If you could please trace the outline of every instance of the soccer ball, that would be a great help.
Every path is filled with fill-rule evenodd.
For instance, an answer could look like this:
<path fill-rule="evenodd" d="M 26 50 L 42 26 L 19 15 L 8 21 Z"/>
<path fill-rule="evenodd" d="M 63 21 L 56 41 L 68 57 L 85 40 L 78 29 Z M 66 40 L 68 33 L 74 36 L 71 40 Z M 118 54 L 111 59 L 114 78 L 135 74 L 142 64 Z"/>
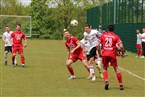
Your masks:
<path fill-rule="evenodd" d="M 72 26 L 77 26 L 78 25 L 78 21 L 76 20 L 72 20 L 70 24 Z"/>

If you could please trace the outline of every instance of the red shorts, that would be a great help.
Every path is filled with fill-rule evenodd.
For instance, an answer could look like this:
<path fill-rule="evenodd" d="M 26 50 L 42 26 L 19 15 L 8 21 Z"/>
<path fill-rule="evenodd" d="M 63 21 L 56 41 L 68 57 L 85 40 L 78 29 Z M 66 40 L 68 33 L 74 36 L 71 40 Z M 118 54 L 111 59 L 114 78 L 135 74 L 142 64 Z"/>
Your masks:
<path fill-rule="evenodd" d="M 18 51 L 19 54 L 23 54 L 23 46 L 19 44 L 15 45 L 13 45 L 12 48 L 12 53 L 14 54 Z"/>
<path fill-rule="evenodd" d="M 75 62 L 76 61 L 79 59 L 80 61 L 81 59 L 81 61 L 86 59 L 86 56 L 82 53 L 78 54 L 71 54 L 70 58 L 69 59 Z"/>
<path fill-rule="evenodd" d="M 110 57 L 112 56 L 102 56 L 102 59 L 103 67 L 108 67 L 110 62 L 111 64 L 110 65 L 114 67 L 115 67 L 119 66 L 117 65 L 117 61 L 116 56 L 112 57 L 114 56 Z"/>
<path fill-rule="evenodd" d="M 136 48 L 139 49 L 143 48 L 142 47 L 142 45 L 140 44 L 136 44 Z"/>

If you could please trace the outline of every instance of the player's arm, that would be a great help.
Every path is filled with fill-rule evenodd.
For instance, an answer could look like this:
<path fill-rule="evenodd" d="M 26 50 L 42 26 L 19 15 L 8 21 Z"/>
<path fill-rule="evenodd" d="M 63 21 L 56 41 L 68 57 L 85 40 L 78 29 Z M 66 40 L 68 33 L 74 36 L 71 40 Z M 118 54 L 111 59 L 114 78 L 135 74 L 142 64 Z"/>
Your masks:
<path fill-rule="evenodd" d="M 67 54 L 68 58 L 67 56 L 68 60 L 70 56 L 70 49 L 67 47 L 66 46 L 67 50 Z"/>
<path fill-rule="evenodd" d="M 6 44 L 7 44 L 6 37 L 3 33 L 2 37 L 2 41 Z"/>
<path fill-rule="evenodd" d="M 140 35 L 140 36 L 141 39 L 145 39 L 145 35 L 143 36 L 144 35 Z"/>
<path fill-rule="evenodd" d="M 24 47 L 28 46 L 27 45 L 27 40 L 25 34 L 23 34 L 24 43 Z"/>
<path fill-rule="evenodd" d="M 72 53 L 77 49 L 80 47 L 81 47 L 81 42 L 80 44 L 79 40 L 76 41 L 77 46 L 70 51 L 70 53 Z"/>
<path fill-rule="evenodd" d="M 100 58 L 101 54 L 100 43 L 101 43 L 98 39 L 96 46 L 97 50 L 96 51 L 97 57 Z"/>

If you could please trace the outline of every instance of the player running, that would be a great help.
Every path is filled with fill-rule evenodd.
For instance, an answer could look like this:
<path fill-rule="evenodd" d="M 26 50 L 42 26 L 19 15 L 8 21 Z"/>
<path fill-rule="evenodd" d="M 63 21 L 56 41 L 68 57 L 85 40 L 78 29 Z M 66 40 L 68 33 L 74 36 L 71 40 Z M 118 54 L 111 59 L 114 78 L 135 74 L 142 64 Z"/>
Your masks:
<path fill-rule="evenodd" d="M 90 45 L 89 41 L 85 38 L 83 38 L 80 42 L 84 51 L 85 55 L 86 53 L 87 61 L 89 61 L 89 55 L 90 49 Z M 101 66 L 101 63 L 98 63 L 101 61 L 98 61 L 96 56 L 94 57 L 95 63 L 100 74 L 100 77 L 103 78 Z M 89 79 L 89 78 L 88 77 L 88 79 Z"/>
<path fill-rule="evenodd" d="M 141 43 L 142 41 L 140 37 L 141 37 L 141 34 L 139 29 L 137 29 L 136 32 L 137 36 L 136 34 L 137 38 L 136 46 L 137 50 L 137 56 L 135 57 L 142 57 L 142 47 Z"/>
<path fill-rule="evenodd" d="M 27 44 L 26 45 L 27 41 L 25 34 L 21 31 L 21 24 L 17 24 L 16 27 L 16 31 L 12 33 L 10 37 L 12 46 L 12 66 L 15 67 L 16 65 L 15 66 L 14 61 L 16 54 L 17 50 L 18 52 L 21 56 L 21 60 L 22 66 L 24 69 L 26 67 L 25 62 L 25 60 L 23 50 L 22 39 L 26 40 L 25 41 L 24 46 L 25 48 Z"/>
<path fill-rule="evenodd" d="M 94 56 L 96 56 L 96 44 L 98 39 L 97 36 L 99 37 L 101 34 L 97 29 L 93 30 L 92 30 L 90 25 L 87 24 L 84 28 L 85 32 L 84 33 L 84 38 L 85 38 L 89 41 L 90 45 L 89 59 L 90 71 L 90 77 L 89 75 L 88 80 L 91 76 L 93 79 L 94 80 L 96 80 L 96 77 L 95 76 L 93 64 L 94 60 Z M 100 59 L 97 60 L 100 61 Z"/>
<path fill-rule="evenodd" d="M 66 61 L 66 65 L 71 75 L 70 78 L 67 79 L 75 79 L 76 78 L 72 67 L 71 68 L 71 64 L 77 61 L 78 59 L 81 60 L 81 61 L 87 69 L 89 72 L 90 70 L 89 69 L 89 65 L 88 64 L 85 56 L 83 52 L 83 48 L 82 50 L 81 45 L 79 41 L 75 36 L 71 36 L 69 32 L 70 31 L 65 30 L 63 34 L 65 39 L 66 39 L 65 44 L 65 45 L 67 49 L 68 57 Z"/>
<path fill-rule="evenodd" d="M 2 38 L 3 41 L 5 45 L 4 52 L 5 65 L 9 64 L 8 63 L 7 58 L 8 53 L 11 52 L 12 54 L 12 46 L 10 41 L 10 37 L 13 32 L 11 31 L 10 30 L 10 26 L 8 25 L 6 25 L 5 28 L 6 31 L 3 33 Z M 15 64 L 18 64 L 16 62 L 16 58 L 15 60 Z"/>
<path fill-rule="evenodd" d="M 121 41 L 119 36 L 115 34 L 114 34 L 113 30 L 114 32 L 114 25 L 109 25 L 108 28 L 109 32 L 108 30 L 107 34 L 102 34 L 98 40 L 97 45 L 97 49 L 99 53 L 100 56 L 102 56 L 103 70 L 104 68 L 103 73 L 105 84 L 105 90 L 106 90 L 110 89 L 107 87 L 109 87 L 108 74 L 107 70 L 109 65 L 109 63 L 111 63 L 110 65 L 113 66 L 114 70 L 115 70 L 118 81 L 120 86 L 120 90 L 121 90 L 125 89 L 123 87 L 122 80 L 122 76 L 118 68 L 118 66 L 116 56 L 116 50 L 118 46 L 118 50 L 119 48 L 123 53 L 123 46 L 122 41 Z M 102 51 L 102 55 L 100 52 L 100 46 L 99 48 L 100 42 L 103 46 Z M 117 47 L 115 46 L 117 45 Z"/>

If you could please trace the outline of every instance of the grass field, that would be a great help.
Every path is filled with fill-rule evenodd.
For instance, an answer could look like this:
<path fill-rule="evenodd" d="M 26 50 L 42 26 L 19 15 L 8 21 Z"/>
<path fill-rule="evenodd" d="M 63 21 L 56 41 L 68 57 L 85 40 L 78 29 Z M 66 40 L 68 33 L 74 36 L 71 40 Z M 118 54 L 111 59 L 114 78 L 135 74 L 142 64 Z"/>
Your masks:
<path fill-rule="evenodd" d="M 3 45 L 1 42 L 1 55 L 0 59 L 1 63 L 0 76 L 1 95 L 0 97 L 55 97 L 145 97 L 145 80 L 140 79 L 132 75 L 125 71 L 121 70 L 123 77 L 123 81 L 125 90 L 120 92 L 117 80 L 114 72 L 112 68 L 110 66 L 109 71 L 110 90 L 106 91 L 104 89 L 104 83 L 103 79 L 101 79 L 98 72 L 96 68 L 95 69 L 97 80 L 94 82 L 91 81 L 86 79 L 89 75 L 85 68 L 83 66 L 79 61 L 73 64 L 74 70 L 77 78 L 74 80 L 68 80 L 67 78 L 70 76 L 65 65 L 66 54 L 65 50 L 66 50 L 64 46 L 63 41 L 51 40 L 28 40 L 28 45 L 26 49 L 25 47 L 25 52 L 26 62 L 27 68 L 22 68 L 21 65 L 19 56 L 17 56 L 18 63 L 18 67 L 12 67 L 10 57 L 11 59 L 11 55 L 9 53 L 9 62 L 7 67 L 3 63 L 4 58 L 3 57 Z M 139 76 L 144 79 L 145 79 L 145 59 L 143 59 L 135 58 L 136 54 L 135 54 L 128 52 L 127 53 L 128 56 L 124 58 L 119 58 L 118 56 L 118 62 L 120 67 L 129 71 Z"/>

